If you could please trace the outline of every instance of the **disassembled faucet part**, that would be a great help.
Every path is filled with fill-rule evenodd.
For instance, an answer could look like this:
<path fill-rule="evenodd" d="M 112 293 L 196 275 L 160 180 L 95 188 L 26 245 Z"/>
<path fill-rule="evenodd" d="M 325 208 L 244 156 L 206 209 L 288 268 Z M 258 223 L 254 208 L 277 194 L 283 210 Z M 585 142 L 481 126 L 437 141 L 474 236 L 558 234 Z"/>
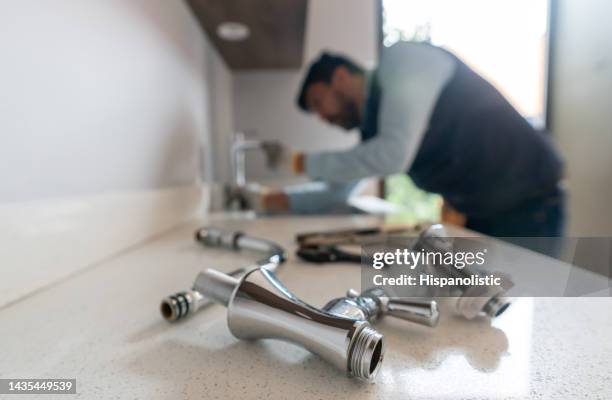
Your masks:
<path fill-rule="evenodd" d="M 196 231 L 195 240 L 206 247 L 217 248 L 222 248 L 234 251 L 246 250 L 266 254 L 263 258 L 253 264 L 245 266 L 229 272 L 229 276 L 240 277 L 250 270 L 262 267 L 274 271 L 286 260 L 287 256 L 283 248 L 272 242 L 246 235 L 238 231 L 228 231 L 215 228 L 203 228 Z M 196 289 L 194 285 L 192 289 L 184 291 L 165 297 L 161 302 L 160 311 L 164 319 L 171 322 L 184 318 L 202 308 L 212 304 L 208 297 Z"/>
<path fill-rule="evenodd" d="M 385 352 L 383 335 L 376 331 L 364 317 L 365 311 L 360 308 L 357 302 L 332 302 L 323 309 L 318 309 L 303 302 L 294 295 L 278 280 L 273 271 L 262 267 L 247 272 L 240 280 L 215 270 L 209 269 L 199 274 L 195 284 L 196 290 L 207 294 L 211 300 L 224 305 L 228 308 L 228 327 L 235 337 L 248 340 L 268 338 L 284 340 L 300 345 L 348 373 L 348 375 L 366 380 L 373 380 L 381 365 Z"/>
<path fill-rule="evenodd" d="M 206 247 L 221 248 L 234 251 L 239 251 L 243 250 L 252 251 L 264 254 L 264 257 L 258 261 L 253 265 L 242 268 L 244 270 L 261 266 L 267 266 L 268 269 L 275 270 L 286 261 L 287 255 L 286 251 L 276 243 L 263 239 L 247 235 L 239 231 L 227 230 L 223 230 L 216 228 L 203 228 L 196 231 L 195 240 Z"/>
<path fill-rule="evenodd" d="M 505 297 L 505 293 L 515 285 L 505 274 L 495 273 L 501 280 L 501 286 L 456 286 L 451 289 L 450 296 L 454 297 L 454 303 L 455 311 L 460 315 L 468 319 L 472 319 L 478 316 L 485 316 L 491 318 L 501 315 L 511 304 L 511 299 Z M 430 226 L 421 233 L 413 249 L 440 252 L 454 252 L 454 240 L 448 234 L 443 225 L 436 224 Z M 430 272 L 452 277 L 467 278 L 473 275 L 486 275 L 484 271 L 472 267 L 456 268 L 452 265 L 436 265 L 430 267 Z M 432 292 L 432 296 L 437 295 Z"/>
<path fill-rule="evenodd" d="M 271 270 L 262 267 L 249 271 L 241 280 L 212 269 L 200 273 L 193 286 L 197 292 L 205 293 L 212 300 L 228 307 L 228 326 L 235 337 L 242 339 L 276 338 L 298 344 L 348 372 L 351 376 L 368 380 L 374 377 L 382 361 L 384 350 L 383 336 L 370 325 L 387 314 L 392 316 L 431 327 L 436 325 L 439 315 L 435 301 L 419 299 L 402 299 L 390 298 L 381 289 L 370 289 L 361 294 L 351 289 L 346 297 L 333 299 L 320 310 L 300 300 L 285 287 Z"/>
<path fill-rule="evenodd" d="M 425 298 L 406 298 L 390 297 L 382 288 L 372 288 L 360 293 L 353 289 L 349 289 L 347 293 L 347 297 L 339 298 L 332 300 L 322 308 L 327 311 L 374 323 L 386 315 L 405 320 L 422 325 L 433 327 L 437 325 L 439 318 L 439 314 L 437 304 L 434 300 Z"/>
<path fill-rule="evenodd" d="M 236 270 L 228 274 L 209 268 L 198 275 L 191 290 L 162 299 L 161 312 L 165 319 L 172 321 L 182 318 L 211 302 L 220 303 L 228 308 L 228 326 L 233 335 L 241 339 L 275 338 L 291 342 L 302 346 L 345 371 L 351 376 L 367 380 L 373 379 L 381 365 L 384 354 L 383 336 L 370 325 L 386 315 L 392 316 L 431 327 L 436 325 L 439 316 L 436 301 L 419 299 L 403 299 L 390 297 L 381 289 L 375 288 L 359 293 L 352 289 L 348 291 L 347 296 L 330 301 L 321 310 L 302 301 L 293 294 L 279 281 L 274 272 L 286 257 L 284 250 L 274 243 L 245 235 L 241 233 L 208 228 L 196 231 L 196 240 L 206 246 L 226 248 L 232 250 L 248 249 L 266 253 L 266 257 L 252 265 Z"/>

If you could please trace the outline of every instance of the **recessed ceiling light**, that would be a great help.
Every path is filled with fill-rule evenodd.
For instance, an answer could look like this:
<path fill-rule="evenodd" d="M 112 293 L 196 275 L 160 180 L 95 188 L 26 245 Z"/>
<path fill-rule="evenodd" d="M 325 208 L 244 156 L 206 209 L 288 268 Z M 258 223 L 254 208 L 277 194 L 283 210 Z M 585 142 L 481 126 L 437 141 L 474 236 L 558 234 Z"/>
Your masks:
<path fill-rule="evenodd" d="M 216 31 L 217 34 L 221 39 L 229 41 L 240 41 L 244 40 L 250 36 L 250 30 L 247 25 L 239 22 L 231 22 L 227 21 L 229 22 L 224 22 L 218 25 Z"/>

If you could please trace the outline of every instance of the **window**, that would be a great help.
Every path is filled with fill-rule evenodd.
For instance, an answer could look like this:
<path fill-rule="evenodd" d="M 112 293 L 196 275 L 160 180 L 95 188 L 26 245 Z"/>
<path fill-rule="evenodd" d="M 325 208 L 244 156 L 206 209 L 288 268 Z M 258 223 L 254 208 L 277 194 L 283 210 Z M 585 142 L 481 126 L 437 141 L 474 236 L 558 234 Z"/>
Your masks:
<path fill-rule="evenodd" d="M 427 41 L 450 50 L 495 86 L 522 114 L 536 125 L 543 126 L 545 111 L 547 47 L 548 29 L 548 0 L 383 0 L 383 44 L 388 47 L 399 40 Z"/>

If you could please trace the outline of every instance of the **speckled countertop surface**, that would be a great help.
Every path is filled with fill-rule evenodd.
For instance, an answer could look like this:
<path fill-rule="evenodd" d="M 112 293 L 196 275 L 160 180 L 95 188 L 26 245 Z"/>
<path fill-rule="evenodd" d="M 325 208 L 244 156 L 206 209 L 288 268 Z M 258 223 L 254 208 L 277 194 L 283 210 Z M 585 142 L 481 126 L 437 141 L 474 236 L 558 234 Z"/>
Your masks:
<path fill-rule="evenodd" d="M 171 325 L 161 320 L 158 311 L 159 300 L 166 295 L 189 286 L 200 269 L 207 267 L 228 270 L 250 260 L 245 256 L 218 250 L 204 250 L 192 241 L 194 229 L 206 224 L 242 229 L 254 235 L 263 235 L 284 244 L 293 253 L 293 235 L 299 231 L 369 225 L 373 221 L 367 218 L 276 218 L 256 220 L 212 216 L 210 221 L 194 221 L 85 270 L 34 295 L 0 310 L 0 377 L 35 377 L 76 378 L 78 394 L 65 397 L 90 399 L 265 398 L 323 399 L 329 398 L 374 399 L 464 399 L 571 399 L 576 398 L 611 399 L 612 393 L 612 298 L 554 299 L 550 298 L 520 299 L 504 314 L 491 323 L 484 320 L 467 321 L 451 316 L 442 301 L 440 326 L 433 330 L 389 318 L 376 325 L 387 338 L 387 353 L 381 372 L 374 384 L 356 382 L 301 348 L 277 341 L 240 342 L 227 330 L 224 309 L 216 305 L 181 323 Z M 349 286 L 359 287 L 359 271 L 354 265 L 315 266 L 299 262 L 293 257 L 279 274 L 284 283 L 304 300 L 318 306 L 344 293 Z"/>

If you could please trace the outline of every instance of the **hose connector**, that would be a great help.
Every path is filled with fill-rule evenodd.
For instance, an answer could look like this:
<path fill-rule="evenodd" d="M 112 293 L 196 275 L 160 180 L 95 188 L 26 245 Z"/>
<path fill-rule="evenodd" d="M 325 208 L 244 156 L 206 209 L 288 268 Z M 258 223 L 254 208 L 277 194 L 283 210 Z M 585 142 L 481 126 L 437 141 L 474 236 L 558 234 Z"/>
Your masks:
<path fill-rule="evenodd" d="M 228 275 L 235 278 L 244 275 L 247 271 L 261 267 L 275 271 L 284 263 L 287 257 L 286 251 L 278 245 L 272 242 L 247 235 L 239 231 L 227 230 L 211 227 L 207 227 L 196 230 L 195 235 L 196 242 L 207 247 L 216 248 L 222 248 L 233 251 L 247 250 L 263 254 L 263 258 L 250 265 L 245 266 L 232 271 Z M 191 289 L 179 292 L 162 299 L 160 306 L 160 313 L 165 320 L 172 322 L 182 319 L 213 303 L 209 298 L 210 292 L 202 292 L 198 290 L 198 279 L 197 277 Z"/>
<path fill-rule="evenodd" d="M 176 321 L 185 317 L 190 314 L 195 312 L 208 302 L 206 300 L 199 291 L 191 290 L 186 290 L 188 291 L 179 292 L 173 295 L 168 296 L 161 300 L 160 311 L 164 319 L 168 321 Z"/>

